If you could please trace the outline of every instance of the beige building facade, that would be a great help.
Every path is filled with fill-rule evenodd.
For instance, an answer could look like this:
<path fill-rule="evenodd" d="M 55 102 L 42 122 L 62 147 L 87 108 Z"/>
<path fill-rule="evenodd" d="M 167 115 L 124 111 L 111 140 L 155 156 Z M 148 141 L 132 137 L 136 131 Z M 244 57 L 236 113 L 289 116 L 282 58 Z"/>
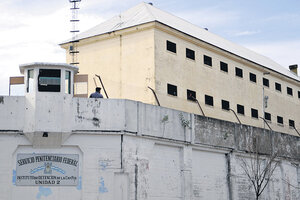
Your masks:
<path fill-rule="evenodd" d="M 300 79 L 298 75 L 284 68 L 271 60 L 219 37 L 207 31 L 145 3 L 143 3 L 77 36 L 79 38 L 78 48 L 79 74 L 88 74 L 87 94 L 93 93 L 95 86 L 101 86 L 94 74 L 100 75 L 109 97 L 114 98 L 129 99 L 157 105 L 156 99 L 149 87 L 153 89 L 161 106 L 234 122 L 260 127 L 270 128 L 274 130 L 294 135 L 298 135 L 300 127 Z M 72 55 L 68 53 L 72 43 L 68 41 L 60 45 L 66 49 L 67 62 L 71 63 Z"/>

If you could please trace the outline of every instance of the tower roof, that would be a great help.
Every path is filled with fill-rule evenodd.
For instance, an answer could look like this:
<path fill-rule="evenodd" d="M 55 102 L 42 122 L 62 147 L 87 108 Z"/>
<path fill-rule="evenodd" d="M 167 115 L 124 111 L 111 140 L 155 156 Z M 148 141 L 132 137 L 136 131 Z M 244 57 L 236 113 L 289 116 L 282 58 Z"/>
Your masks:
<path fill-rule="evenodd" d="M 266 57 L 246 48 L 234 43 L 208 31 L 185 20 L 166 12 L 159 9 L 147 3 L 141 3 L 124 12 L 78 35 L 76 39 L 83 39 L 119 30 L 143 24 L 151 22 L 159 22 L 170 27 L 193 37 L 238 56 L 269 69 L 275 71 L 295 80 L 300 81 L 300 77 L 291 72 L 287 69 L 282 66 L 269 58 Z M 70 42 L 68 41 L 63 43 Z"/>

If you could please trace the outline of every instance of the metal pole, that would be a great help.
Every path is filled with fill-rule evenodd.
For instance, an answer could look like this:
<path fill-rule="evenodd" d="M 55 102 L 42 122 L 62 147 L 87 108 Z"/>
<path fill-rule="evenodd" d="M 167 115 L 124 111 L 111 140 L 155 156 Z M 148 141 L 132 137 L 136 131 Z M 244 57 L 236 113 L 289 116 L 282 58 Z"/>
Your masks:
<path fill-rule="evenodd" d="M 262 106 L 263 106 L 262 111 L 263 113 L 262 112 L 262 116 L 264 119 L 265 111 L 265 96 L 264 92 L 265 94 L 264 89 L 264 84 L 262 84 L 262 90 L 263 88 L 262 95 Z M 270 74 L 270 72 L 263 72 L 263 77 L 266 75 Z M 263 120 L 263 127 L 265 130 L 265 124 L 266 122 L 267 121 Z"/>
<path fill-rule="evenodd" d="M 96 88 L 97 86 L 97 84 L 94 76 L 93 78 L 94 82 Z"/>
<path fill-rule="evenodd" d="M 300 136 L 300 134 L 296 128 L 295 127 L 294 125 L 293 127 L 295 131 L 296 131 L 299 136 Z"/>
<path fill-rule="evenodd" d="M 271 127 L 270 127 L 268 123 L 264 118 L 260 117 L 264 122 L 264 124 L 268 124 L 267 125 L 271 131 L 273 131 Z"/>
<path fill-rule="evenodd" d="M 158 105 L 159 107 L 160 105 L 159 101 L 155 92 L 152 88 L 148 86 L 148 87 L 153 93 L 155 97 L 156 101 Z"/>
<path fill-rule="evenodd" d="M 233 109 L 229 108 L 229 110 L 231 110 L 233 112 L 239 123 L 240 125 L 241 123 L 241 122 L 237 115 Z"/>
<path fill-rule="evenodd" d="M 201 111 L 203 116 L 206 117 L 202 108 L 200 104 L 197 99 L 192 96 L 189 96 L 196 101 Z"/>
<path fill-rule="evenodd" d="M 109 98 L 106 91 L 103 83 L 100 76 L 96 74 L 94 75 L 97 76 L 99 79 L 102 87 L 107 98 L 108 99 Z"/>
<path fill-rule="evenodd" d="M 263 93 L 262 98 L 262 107 L 263 105 L 262 112 L 262 117 L 264 117 L 265 109 L 265 104 L 264 95 L 265 97 L 264 92 L 264 86 L 261 87 L 263 87 L 263 91 L 262 95 Z M 263 127 L 265 130 L 265 120 L 263 120 Z"/>

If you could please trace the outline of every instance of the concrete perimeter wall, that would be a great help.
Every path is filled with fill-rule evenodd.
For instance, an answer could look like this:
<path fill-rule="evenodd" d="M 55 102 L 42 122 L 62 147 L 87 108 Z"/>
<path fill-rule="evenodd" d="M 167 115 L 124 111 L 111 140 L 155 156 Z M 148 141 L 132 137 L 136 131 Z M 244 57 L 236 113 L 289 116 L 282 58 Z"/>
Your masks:
<path fill-rule="evenodd" d="M 72 129 L 70 136 L 61 141 L 60 147 L 41 147 L 35 148 L 23 131 L 24 122 L 21 120 L 26 106 L 24 97 L 4 97 L 0 109 L 0 199 L 56 199 L 76 199 L 93 200 L 97 199 L 134 200 L 146 199 L 153 200 L 175 200 L 226 199 L 230 200 L 245 199 L 254 199 L 254 194 L 250 183 L 241 167 L 240 161 L 241 157 L 249 160 L 248 147 L 252 135 L 258 135 L 257 140 L 260 153 L 266 154 L 277 149 L 283 145 L 281 151 L 280 163 L 271 179 L 270 183 L 262 195 L 262 199 L 285 199 L 296 200 L 300 198 L 300 141 L 297 137 L 252 127 L 200 116 L 169 109 L 126 100 L 118 100 L 73 98 L 70 103 L 72 107 L 70 117 L 64 121 L 71 124 Z M 16 186 L 16 156 L 21 153 L 40 153 L 79 154 L 78 186 Z"/>

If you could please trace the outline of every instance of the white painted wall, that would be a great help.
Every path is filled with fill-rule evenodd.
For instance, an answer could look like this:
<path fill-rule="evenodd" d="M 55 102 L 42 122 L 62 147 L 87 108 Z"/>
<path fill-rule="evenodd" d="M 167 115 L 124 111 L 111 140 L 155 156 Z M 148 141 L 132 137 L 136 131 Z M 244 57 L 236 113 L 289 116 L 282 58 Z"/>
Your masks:
<path fill-rule="evenodd" d="M 121 165 L 121 135 L 112 133 L 75 134 L 71 135 L 61 148 L 51 149 L 34 148 L 23 135 L 0 133 L 0 186 L 0 199 L 46 199 L 50 200 L 67 199 L 122 199 L 126 200 L 143 199 L 155 200 L 164 199 L 168 200 L 187 199 L 191 200 L 210 199 L 229 199 L 227 179 L 225 152 L 204 148 L 192 148 L 192 154 L 183 154 L 191 147 L 177 143 L 144 138 L 130 134 L 123 136 L 122 155 L 122 169 Z M 16 157 L 17 153 L 50 153 L 79 154 L 80 158 L 79 182 L 78 186 L 15 186 L 14 175 L 16 168 Z M 299 199 L 299 192 L 297 179 L 296 166 L 284 160 L 275 173 L 269 186 L 264 192 L 263 199 L 288 199 L 295 200 Z M 232 173 L 233 199 L 253 199 L 253 194 L 248 182 L 233 155 L 232 160 Z M 183 170 L 190 167 L 191 171 L 190 175 Z"/>
<path fill-rule="evenodd" d="M 231 172 L 230 176 L 232 191 L 231 195 L 233 200 L 254 198 L 249 184 L 238 164 L 235 152 L 231 153 L 229 149 L 200 144 L 194 144 L 195 130 L 192 114 L 126 100 L 88 99 L 75 98 L 63 100 L 72 105 L 72 114 L 68 113 L 62 118 L 63 122 L 72 124 L 72 130 L 59 146 L 33 146 L 29 137 L 13 130 L 24 130 L 24 118 L 26 106 L 24 98 L 18 97 L 4 97 L 4 104 L 0 104 L 0 200 L 38 199 L 59 200 L 93 200 L 97 199 L 106 200 L 147 200 L 174 200 L 229 199 L 229 185 L 227 181 L 228 171 L 225 153 L 230 153 Z M 46 153 L 79 154 L 79 184 L 75 186 L 15 186 L 16 157 L 17 153 Z M 299 200 L 299 173 L 299 162 L 295 160 L 283 160 L 280 166 L 276 171 L 271 183 L 263 195 L 263 199 L 282 199 Z M 10 113 L 18 113 L 15 118 L 5 116 Z M 51 120 L 56 118 L 52 116 L 46 119 Z M 57 130 L 61 130 L 61 126 L 57 126 Z M 47 142 L 47 138 L 43 138 L 43 142 Z"/>

